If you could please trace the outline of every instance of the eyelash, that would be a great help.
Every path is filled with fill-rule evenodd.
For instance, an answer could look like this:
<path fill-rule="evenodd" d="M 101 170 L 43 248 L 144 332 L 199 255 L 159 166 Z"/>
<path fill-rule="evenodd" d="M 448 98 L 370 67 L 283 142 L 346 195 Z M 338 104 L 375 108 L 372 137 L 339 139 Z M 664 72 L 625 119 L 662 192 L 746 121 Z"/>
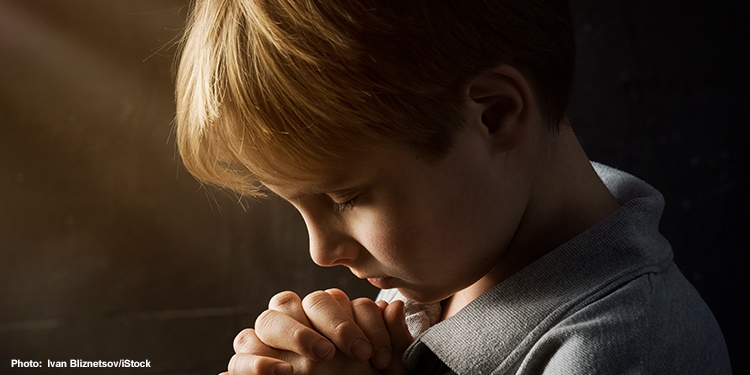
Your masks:
<path fill-rule="evenodd" d="M 345 202 L 341 203 L 334 202 L 334 210 L 337 212 L 341 212 L 347 209 L 351 210 L 352 209 L 354 208 L 356 201 L 356 197 Z"/>

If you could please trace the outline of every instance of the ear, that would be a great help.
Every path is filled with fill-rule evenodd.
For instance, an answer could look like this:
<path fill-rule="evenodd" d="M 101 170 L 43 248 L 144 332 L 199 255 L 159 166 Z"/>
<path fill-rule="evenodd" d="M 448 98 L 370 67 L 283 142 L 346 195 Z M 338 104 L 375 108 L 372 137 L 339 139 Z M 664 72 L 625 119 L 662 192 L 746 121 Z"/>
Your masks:
<path fill-rule="evenodd" d="M 513 149 L 522 143 L 531 124 L 534 105 L 533 97 L 529 83 L 521 73 L 510 65 L 504 64 L 478 75 L 470 84 L 468 90 L 470 114 L 471 121 L 481 123 L 498 144 L 505 150 Z"/>

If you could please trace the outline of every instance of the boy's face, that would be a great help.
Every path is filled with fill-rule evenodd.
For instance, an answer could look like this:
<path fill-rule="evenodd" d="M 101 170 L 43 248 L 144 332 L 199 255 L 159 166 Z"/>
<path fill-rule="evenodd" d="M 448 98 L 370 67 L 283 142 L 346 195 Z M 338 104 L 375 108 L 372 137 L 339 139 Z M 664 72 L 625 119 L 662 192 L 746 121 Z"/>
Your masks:
<path fill-rule="evenodd" d="M 321 266 L 345 265 L 358 277 L 365 278 L 379 288 L 398 288 L 404 296 L 424 303 L 440 301 L 480 280 L 498 263 L 513 236 L 523 214 L 528 191 L 520 178 L 504 165 L 508 159 L 497 155 L 490 136 L 480 128 L 468 126 L 458 135 L 452 151 L 437 163 L 429 163 L 405 145 L 391 144 L 361 153 L 357 160 L 352 160 L 351 173 L 334 183 L 325 180 L 315 184 L 303 182 L 267 187 L 294 205 L 302 215 L 309 231 L 311 258 Z"/>

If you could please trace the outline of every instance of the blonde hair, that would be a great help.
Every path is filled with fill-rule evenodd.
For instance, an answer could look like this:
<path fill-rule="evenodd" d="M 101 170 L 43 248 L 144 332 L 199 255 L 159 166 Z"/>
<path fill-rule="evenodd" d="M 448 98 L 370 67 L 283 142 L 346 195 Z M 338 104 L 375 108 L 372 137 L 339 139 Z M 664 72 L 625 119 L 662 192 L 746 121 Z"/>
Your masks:
<path fill-rule="evenodd" d="M 502 62 L 518 65 L 534 77 L 545 112 L 551 123 L 558 124 L 565 116 L 572 78 L 575 51 L 570 16 L 565 1 L 499 1 L 489 5 L 485 2 L 396 0 L 197 0 L 184 38 L 176 88 L 178 147 L 185 166 L 198 180 L 251 196 L 260 195 L 260 182 L 278 185 L 290 180 L 343 173 L 348 166 L 347 160 L 359 150 L 381 142 L 407 142 L 423 157 L 436 160 L 449 151 L 455 134 L 461 127 L 461 91 L 473 76 Z"/>

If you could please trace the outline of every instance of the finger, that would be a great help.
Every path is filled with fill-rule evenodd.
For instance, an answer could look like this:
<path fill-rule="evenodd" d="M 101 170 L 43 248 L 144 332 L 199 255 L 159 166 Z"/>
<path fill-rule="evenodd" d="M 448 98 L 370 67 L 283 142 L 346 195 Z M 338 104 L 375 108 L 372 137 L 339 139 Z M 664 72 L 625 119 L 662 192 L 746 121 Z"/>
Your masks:
<path fill-rule="evenodd" d="M 295 319 L 281 312 L 273 310 L 267 310 L 260 314 L 255 323 L 255 332 L 262 343 L 273 348 L 293 352 L 314 361 L 326 361 L 332 359 L 335 353 L 335 346 L 324 337 L 313 329 L 301 323 Z"/>
<path fill-rule="evenodd" d="M 363 362 L 369 359 L 372 353 L 372 348 L 366 336 L 351 316 L 344 310 L 336 299 L 326 292 L 321 291 L 308 294 L 302 301 L 303 307 L 308 318 L 314 328 L 319 332 L 328 338 L 348 357 L 357 361 Z"/>
<path fill-rule="evenodd" d="M 228 374 L 233 375 L 292 375 L 294 371 L 290 364 L 278 359 L 250 354 L 235 354 L 231 359 L 228 366 Z"/>
<path fill-rule="evenodd" d="M 372 346 L 374 352 L 371 359 L 371 363 L 378 369 L 385 369 L 390 365 L 392 352 L 391 347 L 391 339 L 383 317 L 383 313 L 377 304 L 368 298 L 360 298 L 351 302 L 351 306 L 353 311 L 355 321 L 364 332 L 368 338 Z"/>
<path fill-rule="evenodd" d="M 397 300 L 388 304 L 383 313 L 384 320 L 390 334 L 393 353 L 391 364 L 383 373 L 389 375 L 403 375 L 409 373 L 402 360 L 404 352 L 413 341 L 412 337 L 408 330 L 405 320 L 403 301 Z"/>
<path fill-rule="evenodd" d="M 233 346 L 235 353 L 242 354 L 252 354 L 264 356 L 271 356 L 278 357 L 278 350 L 270 347 L 261 341 L 258 337 L 254 329 L 248 328 L 240 332 L 235 338 L 233 342 Z"/>
<path fill-rule="evenodd" d="M 300 298 L 296 293 L 290 291 L 286 291 L 274 295 L 269 302 L 269 309 L 281 312 L 293 318 L 299 322 L 309 327 L 312 327 L 306 316 Z"/>
<path fill-rule="evenodd" d="M 413 340 L 405 321 L 404 305 L 403 301 L 395 300 L 388 305 L 383 313 L 385 323 L 390 335 L 393 353 L 400 357 L 406 350 Z"/>
<path fill-rule="evenodd" d="M 296 320 L 306 326 L 313 328 L 305 314 L 300 297 L 295 293 L 290 291 L 286 291 L 276 294 L 269 302 L 269 309 L 278 311 Z M 311 343 L 305 343 L 303 339 L 298 337 L 301 341 L 295 346 L 277 342 L 278 345 L 284 346 L 286 350 L 292 351 L 305 357 L 317 361 L 325 361 L 330 359 L 335 353 L 335 348 L 329 341 L 319 336 Z M 310 356 L 309 352 L 304 352 L 304 348 L 311 348 L 314 358 Z M 294 349 L 301 348 L 301 350 Z"/>
<path fill-rule="evenodd" d="M 333 288 L 334 289 L 329 289 L 324 292 L 328 293 L 333 299 L 337 301 L 343 310 L 347 313 L 350 318 L 353 318 L 353 314 L 350 299 L 346 293 L 339 289 Z"/>
<path fill-rule="evenodd" d="M 388 305 L 388 302 L 387 302 L 383 300 L 378 300 L 376 303 L 379 308 L 380 308 L 381 312 L 384 312 Z"/>

